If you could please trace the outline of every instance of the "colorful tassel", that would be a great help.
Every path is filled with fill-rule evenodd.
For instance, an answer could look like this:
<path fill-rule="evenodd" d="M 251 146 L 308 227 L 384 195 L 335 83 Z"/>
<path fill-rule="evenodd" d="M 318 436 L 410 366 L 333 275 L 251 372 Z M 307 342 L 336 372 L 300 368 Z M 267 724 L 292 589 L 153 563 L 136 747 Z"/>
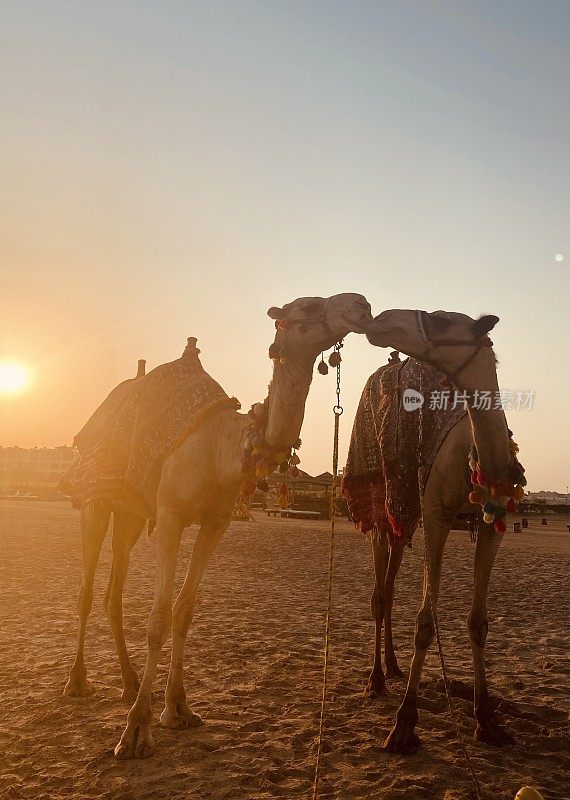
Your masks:
<path fill-rule="evenodd" d="M 517 461 L 515 453 L 520 449 L 512 439 L 509 444 L 512 461 L 507 473 L 508 478 L 487 487 L 487 479 L 480 469 L 478 461 L 477 450 L 474 445 L 470 448 L 468 461 L 471 472 L 472 490 L 469 494 L 470 503 L 482 505 L 483 519 L 486 524 L 493 524 L 496 533 L 504 533 L 506 529 L 506 515 L 517 511 L 517 502 L 524 498 L 524 487 L 526 480 L 523 466 Z"/>

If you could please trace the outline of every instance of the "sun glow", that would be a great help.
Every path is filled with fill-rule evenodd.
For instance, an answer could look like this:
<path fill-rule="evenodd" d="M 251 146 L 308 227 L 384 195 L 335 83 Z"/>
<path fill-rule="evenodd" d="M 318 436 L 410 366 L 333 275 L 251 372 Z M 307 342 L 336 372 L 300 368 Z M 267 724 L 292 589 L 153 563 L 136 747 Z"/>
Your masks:
<path fill-rule="evenodd" d="M 20 393 L 26 389 L 30 381 L 30 376 L 29 371 L 26 366 L 20 363 L 12 361 L 0 362 L 0 395 L 15 395 Z"/>

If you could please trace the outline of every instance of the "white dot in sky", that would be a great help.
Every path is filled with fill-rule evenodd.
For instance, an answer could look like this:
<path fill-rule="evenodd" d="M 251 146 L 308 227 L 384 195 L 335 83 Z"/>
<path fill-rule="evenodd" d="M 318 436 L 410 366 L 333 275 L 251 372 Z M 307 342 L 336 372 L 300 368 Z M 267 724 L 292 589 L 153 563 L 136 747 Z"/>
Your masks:
<path fill-rule="evenodd" d="M 559 253 L 554 256 L 555 261 L 560 262 L 562 262 L 564 259 L 564 255 Z"/>

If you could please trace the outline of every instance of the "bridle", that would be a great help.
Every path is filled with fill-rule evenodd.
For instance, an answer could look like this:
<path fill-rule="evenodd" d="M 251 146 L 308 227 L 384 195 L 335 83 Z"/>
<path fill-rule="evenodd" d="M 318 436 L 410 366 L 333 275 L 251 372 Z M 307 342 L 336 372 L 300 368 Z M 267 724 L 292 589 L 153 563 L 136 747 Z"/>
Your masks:
<path fill-rule="evenodd" d="M 332 332 L 328 323 L 324 315 L 322 317 L 318 317 L 297 319 L 289 319 L 285 318 L 275 321 L 275 326 L 276 330 L 286 330 L 296 325 L 301 329 L 301 332 L 303 332 L 302 328 L 307 325 L 320 325 L 324 328 L 327 335 L 332 337 Z"/>
<path fill-rule="evenodd" d="M 284 318 L 275 320 L 275 329 L 278 331 L 285 331 L 297 325 L 301 334 L 303 333 L 307 325 L 319 325 L 323 327 L 328 337 L 334 338 L 329 325 L 324 316 L 318 317 L 298 319 L 292 319 Z M 269 347 L 269 357 L 283 360 L 280 346 L 275 342 Z"/>
<path fill-rule="evenodd" d="M 428 346 L 425 352 L 419 356 L 419 360 L 430 361 L 431 351 L 436 348 L 449 346 L 454 347 L 474 347 L 475 349 L 455 371 L 447 373 L 453 382 L 457 377 L 475 358 L 483 347 L 492 347 L 494 342 L 486 335 L 485 335 L 476 340 L 470 339 L 460 339 L 436 337 L 430 332 L 429 315 L 426 311 L 416 310 L 416 317 L 421 336 Z"/>

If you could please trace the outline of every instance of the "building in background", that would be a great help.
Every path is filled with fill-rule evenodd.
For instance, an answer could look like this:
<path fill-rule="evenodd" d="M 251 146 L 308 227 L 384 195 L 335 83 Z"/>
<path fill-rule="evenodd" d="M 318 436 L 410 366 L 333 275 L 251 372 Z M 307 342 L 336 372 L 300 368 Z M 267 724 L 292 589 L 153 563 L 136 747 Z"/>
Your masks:
<path fill-rule="evenodd" d="M 74 449 L 65 445 L 53 448 L 36 448 L 0 447 L 0 486 L 5 487 L 19 488 L 28 487 L 55 487 L 63 473 L 70 467 L 74 459 Z"/>
<path fill-rule="evenodd" d="M 570 493 L 560 493 L 553 491 L 548 491 L 542 490 L 538 492 L 528 492 L 524 499 L 528 504 L 541 504 L 549 507 L 552 506 L 570 506 Z"/>

